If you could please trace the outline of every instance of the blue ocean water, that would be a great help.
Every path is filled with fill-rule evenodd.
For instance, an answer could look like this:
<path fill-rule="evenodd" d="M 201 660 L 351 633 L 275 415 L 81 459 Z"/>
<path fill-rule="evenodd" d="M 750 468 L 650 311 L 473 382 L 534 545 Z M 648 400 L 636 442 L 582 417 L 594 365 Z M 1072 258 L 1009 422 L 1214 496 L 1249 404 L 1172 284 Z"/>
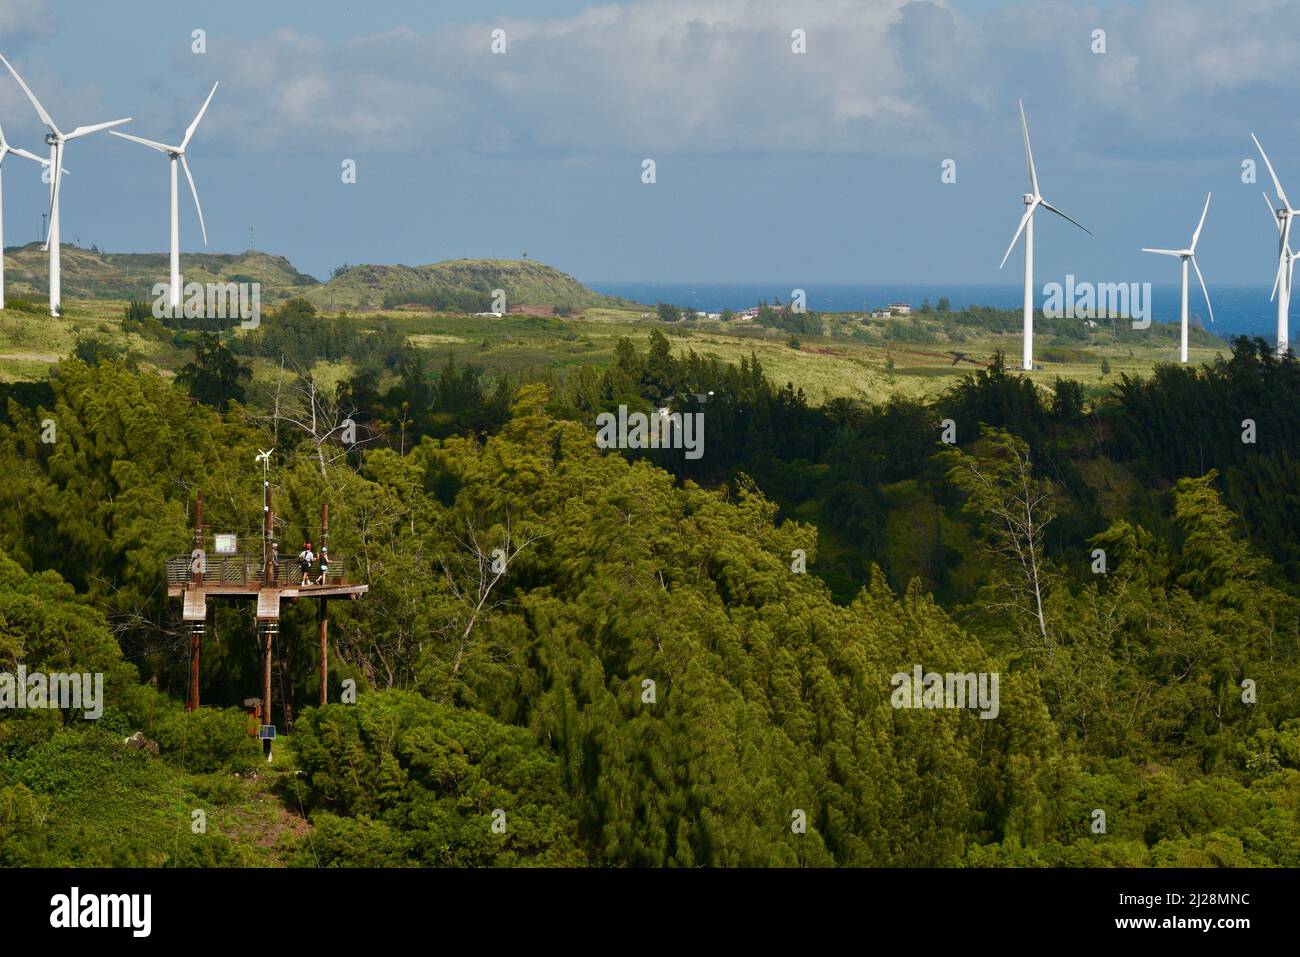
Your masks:
<path fill-rule="evenodd" d="M 933 304 L 946 295 L 954 309 L 970 305 L 1018 309 L 1022 305 L 1023 287 L 1017 284 L 999 285 L 957 284 L 821 284 L 793 282 L 687 283 L 677 282 L 587 282 L 595 291 L 650 305 L 661 301 L 702 311 L 739 310 L 754 306 L 760 301 L 789 300 L 792 288 L 804 288 L 810 310 L 840 312 L 879 308 L 893 302 L 906 302 L 918 307 L 926 298 Z M 1269 288 L 1254 286 L 1219 286 L 1211 290 L 1215 322 L 1211 325 L 1200 290 L 1193 284 L 1189 300 L 1189 316 L 1194 324 L 1199 318 L 1206 329 L 1227 339 L 1239 335 L 1258 336 L 1272 342 L 1276 334 L 1276 306 L 1269 301 Z M 1153 320 L 1173 323 L 1179 319 L 1180 286 L 1173 284 L 1152 286 Z M 1299 309 L 1292 322 L 1300 325 Z M 1037 302 L 1042 307 L 1041 287 Z"/>

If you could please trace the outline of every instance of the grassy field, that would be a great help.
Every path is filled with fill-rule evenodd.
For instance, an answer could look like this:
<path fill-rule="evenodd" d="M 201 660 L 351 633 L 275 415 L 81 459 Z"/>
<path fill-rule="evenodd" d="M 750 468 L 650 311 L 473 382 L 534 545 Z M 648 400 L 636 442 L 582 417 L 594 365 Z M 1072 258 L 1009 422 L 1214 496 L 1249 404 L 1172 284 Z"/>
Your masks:
<path fill-rule="evenodd" d="M 827 317 L 821 336 L 798 336 L 796 349 L 789 334 L 747 322 L 691 321 L 667 325 L 645 315 L 646 310 L 600 307 L 570 318 L 512 315 L 490 318 L 408 310 L 354 317 L 366 327 L 385 320 L 404 333 L 412 345 L 427 352 L 430 365 L 437 368 L 451 355 L 457 363 L 478 366 L 488 375 L 537 375 L 547 368 L 564 371 L 588 364 L 601 368 L 611 361 L 618 338 L 628 336 L 642 349 L 652 328 L 667 334 L 675 354 L 695 353 L 730 363 L 755 354 L 771 378 L 780 383 L 794 382 L 816 405 L 840 396 L 879 402 L 892 396 L 933 397 L 1002 350 L 1015 365 L 1020 355 L 1020 334 L 973 334 L 936 319 L 889 328 L 900 320 L 855 321 L 844 317 Z M 0 314 L 0 379 L 31 381 L 47 377 L 50 365 L 72 352 L 79 338 L 91 338 L 127 352 L 142 366 L 169 376 L 190 358 L 189 350 L 122 330 L 123 302 L 111 300 L 75 300 L 65 304 L 65 316 L 55 320 L 37 311 L 6 310 Z M 1148 374 L 1155 364 L 1177 360 L 1175 328 L 1154 323 L 1147 333 L 1120 341 L 1102 329 L 1079 341 L 1041 334 L 1036 341 L 1036 368 L 1031 377 L 1047 388 L 1057 376 L 1077 379 L 1091 390 L 1103 389 L 1124 374 Z M 1190 360 L 1198 365 L 1228 351 L 1227 344 L 1198 331 L 1193 337 Z M 318 364 L 316 373 L 329 387 L 352 372 L 349 363 Z M 278 365 L 265 359 L 254 361 L 255 383 L 274 382 Z M 918 327 L 924 332 L 923 342 L 900 338 Z"/>

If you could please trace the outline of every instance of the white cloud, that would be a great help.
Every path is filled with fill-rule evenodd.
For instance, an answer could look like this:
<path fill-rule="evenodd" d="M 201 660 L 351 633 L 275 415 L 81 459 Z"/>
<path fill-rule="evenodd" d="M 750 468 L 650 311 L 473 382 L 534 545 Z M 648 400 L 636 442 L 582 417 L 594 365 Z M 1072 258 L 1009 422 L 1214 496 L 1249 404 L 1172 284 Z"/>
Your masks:
<path fill-rule="evenodd" d="M 1001 141 L 1014 126 L 1015 98 L 1021 95 L 1055 138 L 1083 154 L 1122 156 L 1142 136 L 1174 142 L 1211 132 L 1203 114 L 1219 99 L 1294 101 L 1290 81 L 1300 60 L 1300 2 L 1260 0 L 1240 4 L 1161 2 L 1091 8 L 1060 0 L 968 13 L 929 0 L 644 0 L 588 8 L 573 17 L 514 19 L 447 26 L 427 35 L 403 28 L 334 43 L 284 29 L 239 45 L 215 44 L 214 63 L 224 81 L 223 131 L 243 136 L 248 146 L 269 151 L 293 147 L 354 152 L 433 152 L 446 148 L 488 152 L 618 152 L 652 156 L 684 151 L 923 153 L 957 141 L 975 149 Z M 1111 115 L 1115 136 L 1100 141 L 1091 125 L 1071 119 L 1100 111 Z M 493 28 L 506 30 L 509 52 L 494 56 L 488 46 Z M 1107 30 L 1108 53 L 1098 56 L 1089 50 L 1093 28 Z M 797 27 L 807 31 L 807 54 L 792 54 L 790 32 Z M 1212 122 L 1230 123 L 1240 111 L 1225 107 Z"/>

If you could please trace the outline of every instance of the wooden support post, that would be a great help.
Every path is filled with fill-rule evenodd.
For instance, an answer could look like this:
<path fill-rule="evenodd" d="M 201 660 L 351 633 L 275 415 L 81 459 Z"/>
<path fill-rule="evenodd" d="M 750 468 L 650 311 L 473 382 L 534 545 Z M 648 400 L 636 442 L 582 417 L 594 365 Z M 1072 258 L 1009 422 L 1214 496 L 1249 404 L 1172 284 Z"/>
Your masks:
<path fill-rule="evenodd" d="M 200 708 L 199 691 L 199 682 L 201 645 L 203 629 L 200 625 L 191 624 L 191 634 L 190 685 L 186 711 L 196 711 Z"/>
<path fill-rule="evenodd" d="M 328 598 L 321 598 L 319 612 L 320 675 L 320 703 L 323 707 L 327 703 L 328 681 Z"/>

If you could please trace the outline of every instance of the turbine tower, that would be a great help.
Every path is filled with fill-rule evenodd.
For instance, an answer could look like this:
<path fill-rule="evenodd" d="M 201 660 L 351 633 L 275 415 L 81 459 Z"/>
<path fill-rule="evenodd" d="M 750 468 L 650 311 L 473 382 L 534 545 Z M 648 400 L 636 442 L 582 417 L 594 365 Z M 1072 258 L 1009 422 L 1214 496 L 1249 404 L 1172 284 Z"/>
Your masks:
<path fill-rule="evenodd" d="M 0 310 L 5 309 L 5 279 L 3 251 L 4 247 L 3 236 L 3 197 L 2 170 L 4 158 L 10 153 L 33 161 L 48 167 L 50 161 L 24 150 L 10 146 L 4 136 L 3 129 L 0 127 Z"/>
<path fill-rule="evenodd" d="M 1297 256 L 1288 243 L 1283 250 L 1283 257 L 1287 265 L 1286 272 L 1287 277 L 1285 294 L 1287 298 L 1288 313 L 1290 297 L 1293 287 L 1292 283 L 1295 260 Z M 1281 221 L 1277 216 L 1277 212 L 1265 193 L 1264 198 L 1268 207 L 1270 216 L 1281 233 L 1283 226 Z M 1271 302 L 1278 295 L 1282 272 L 1279 269 L 1270 297 Z"/>
<path fill-rule="evenodd" d="M 170 279 L 169 300 L 173 316 L 178 315 L 181 303 L 182 281 L 180 263 L 177 163 L 183 167 L 196 206 L 205 247 L 207 245 L 206 230 L 200 203 L 193 177 L 185 157 L 186 150 L 220 83 L 215 83 L 207 99 L 187 129 L 180 146 L 172 146 L 111 130 L 112 135 L 144 145 L 167 155 L 170 160 Z"/>
<path fill-rule="evenodd" d="M 1207 193 L 1207 199 L 1199 222 L 1193 234 L 1190 246 L 1184 249 L 1176 250 L 1153 248 L 1142 248 L 1143 252 L 1179 257 L 1181 261 L 1181 329 L 1180 362 L 1186 364 L 1188 360 L 1188 265 L 1189 261 L 1195 270 L 1204 294 L 1211 321 L 1214 322 L 1212 307 L 1206 286 L 1195 257 L 1195 249 L 1204 224 L 1212 194 Z"/>
<path fill-rule="evenodd" d="M 1273 168 L 1257 137 L 1252 133 L 1252 138 L 1262 157 L 1273 181 L 1278 199 L 1281 204 L 1275 211 L 1280 234 L 1280 240 L 1277 271 L 1274 287 L 1277 303 L 1277 353 L 1284 356 L 1289 346 L 1288 322 L 1291 270 L 1294 259 L 1290 252 L 1289 241 L 1292 218 L 1298 213 L 1293 209 Z"/>
<path fill-rule="evenodd" d="M 1033 368 L 1032 355 L 1034 293 L 1033 282 L 1033 215 L 1040 206 L 1062 217 L 1090 234 L 1088 229 L 1046 201 L 1040 193 L 1036 173 L 1022 100 L 1020 100 L 1020 113 L 1024 142 L 1032 192 L 1023 194 L 1022 200 L 1027 208 L 999 268 L 1003 267 L 1022 232 L 1025 236 L 1024 320 L 1023 369 L 1030 372 Z"/>
<path fill-rule="evenodd" d="M 49 304 L 51 317 L 59 317 L 61 300 L 60 277 L 59 201 L 62 178 L 61 172 L 63 151 L 67 142 L 88 134 L 130 122 L 130 117 L 99 124 L 78 127 L 66 134 L 61 131 L 11 64 L 0 54 L 0 60 L 14 77 L 34 107 L 41 121 L 50 131 L 46 136 L 46 142 L 50 145 L 51 188 L 50 224 L 45 246 L 50 255 L 49 278 Z"/>

